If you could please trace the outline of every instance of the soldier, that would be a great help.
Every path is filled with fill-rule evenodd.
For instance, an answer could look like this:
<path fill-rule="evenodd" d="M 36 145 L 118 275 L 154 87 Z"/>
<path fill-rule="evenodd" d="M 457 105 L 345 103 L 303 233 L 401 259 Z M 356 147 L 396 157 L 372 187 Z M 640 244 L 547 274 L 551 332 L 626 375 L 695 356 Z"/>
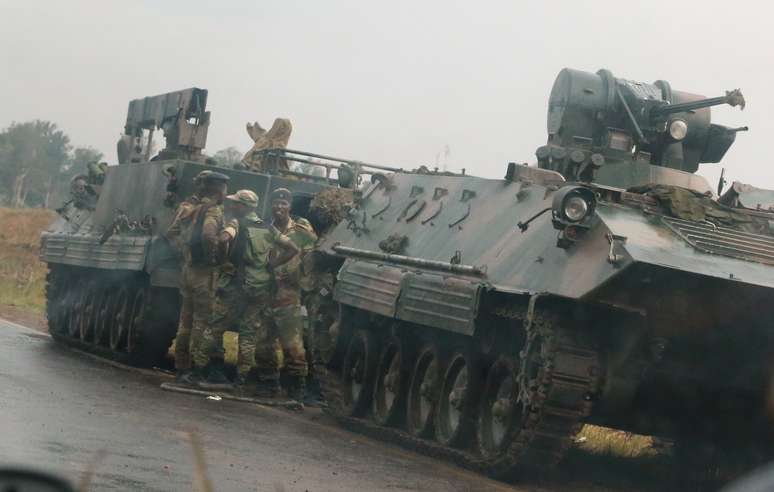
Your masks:
<path fill-rule="evenodd" d="M 271 307 L 272 320 L 285 355 L 286 371 L 288 378 L 288 396 L 301 402 L 304 398 L 306 379 L 308 372 L 306 353 L 303 342 L 304 318 L 301 306 L 301 289 L 304 282 L 302 264 L 303 257 L 312 250 L 317 238 L 309 222 L 305 219 L 293 220 L 290 216 L 292 197 L 291 192 L 285 188 L 278 188 L 271 194 L 272 204 L 273 225 L 283 234 L 287 235 L 301 251 L 299 255 L 274 271 L 275 287 Z"/>
<path fill-rule="evenodd" d="M 176 337 L 175 360 L 178 381 L 187 384 L 195 384 L 202 374 L 202 367 L 192 367 L 191 352 L 196 352 L 201 341 L 201 335 L 211 314 L 219 258 L 223 253 L 224 245 L 229 238 L 227 233 L 223 233 L 224 218 L 221 204 L 226 193 L 228 176 L 215 172 L 205 171 L 198 176 L 198 190 L 194 195 L 179 205 L 174 219 L 168 229 L 166 236 L 172 243 L 178 247 L 182 255 L 182 270 L 180 291 L 182 298 L 180 320 Z"/>
<path fill-rule="evenodd" d="M 325 366 L 323 353 L 329 353 L 332 349 L 329 328 L 336 319 L 337 310 L 332 298 L 334 279 L 334 274 L 323 270 L 318 266 L 319 256 L 313 251 L 305 256 L 302 265 L 303 269 L 302 284 L 302 302 L 308 313 L 307 322 L 304 326 L 304 340 L 309 368 L 304 403 L 311 406 L 319 406 L 323 401 L 323 397 L 320 378 L 325 375 Z"/>
<path fill-rule="evenodd" d="M 248 374 L 255 362 L 256 339 L 268 339 L 269 323 L 265 320 L 271 293 L 272 270 L 290 260 L 300 251 L 287 236 L 282 235 L 273 227 L 266 229 L 260 227 L 263 221 L 254 213 L 259 201 L 257 195 L 249 190 L 240 190 L 226 197 L 228 214 L 236 220 L 237 233 L 230 249 L 228 259 L 221 267 L 216 298 L 210 322 L 204 332 L 201 354 L 195 354 L 195 362 L 209 362 L 210 370 L 206 381 L 200 385 L 211 390 L 231 386 L 223 371 L 223 333 L 232 326 L 237 325 L 239 336 L 238 375 L 237 384 L 244 386 Z M 279 252 L 269 260 L 269 253 L 274 247 Z"/>

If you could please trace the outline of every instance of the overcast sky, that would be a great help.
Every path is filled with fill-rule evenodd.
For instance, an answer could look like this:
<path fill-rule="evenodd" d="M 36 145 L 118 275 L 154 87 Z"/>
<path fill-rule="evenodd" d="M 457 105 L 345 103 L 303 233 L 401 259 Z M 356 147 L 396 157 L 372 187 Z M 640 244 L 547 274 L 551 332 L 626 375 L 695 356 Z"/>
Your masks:
<path fill-rule="evenodd" d="M 244 122 L 258 120 L 267 129 L 275 117 L 290 117 L 294 128 L 290 147 L 378 163 L 410 167 L 434 163 L 438 153 L 450 146 L 449 168 L 490 177 L 502 177 L 507 161 L 534 162 L 534 150 L 546 141 L 546 102 L 556 73 L 565 66 L 591 71 L 607 67 L 617 76 L 641 81 L 668 80 L 674 89 L 714 96 L 740 86 L 749 103 L 744 112 L 726 106 L 713 109 L 713 121 L 731 126 L 750 125 L 751 132 L 740 134 L 723 164 L 730 178 L 774 189 L 774 165 L 767 149 L 774 138 L 774 10 L 767 2 L 651 1 L 486 2 L 482 1 L 260 1 L 210 2 L 201 0 L 145 2 L 0 0 L 0 129 L 13 122 L 38 118 L 54 121 L 70 135 L 74 144 L 95 146 L 116 163 L 115 143 L 123 129 L 128 100 L 194 86 L 209 89 L 208 107 L 213 115 L 207 150 L 210 154 L 229 145 L 245 150 L 252 144 L 244 129 Z M 721 165 L 703 165 L 700 172 L 716 183 Z"/>

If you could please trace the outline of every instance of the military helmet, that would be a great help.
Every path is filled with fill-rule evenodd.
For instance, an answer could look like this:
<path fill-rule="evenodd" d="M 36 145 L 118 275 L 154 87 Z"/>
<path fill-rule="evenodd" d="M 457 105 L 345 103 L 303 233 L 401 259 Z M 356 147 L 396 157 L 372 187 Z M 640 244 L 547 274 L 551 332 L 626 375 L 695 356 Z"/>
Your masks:
<path fill-rule="evenodd" d="M 276 200 L 283 200 L 291 203 L 292 199 L 292 195 L 291 191 L 286 188 L 277 188 L 272 192 L 270 197 L 272 202 Z"/>
<path fill-rule="evenodd" d="M 259 201 L 257 194 L 250 190 L 244 189 L 243 190 L 239 190 L 233 194 L 226 196 L 226 199 L 234 202 L 243 204 L 255 209 L 258 205 Z"/>

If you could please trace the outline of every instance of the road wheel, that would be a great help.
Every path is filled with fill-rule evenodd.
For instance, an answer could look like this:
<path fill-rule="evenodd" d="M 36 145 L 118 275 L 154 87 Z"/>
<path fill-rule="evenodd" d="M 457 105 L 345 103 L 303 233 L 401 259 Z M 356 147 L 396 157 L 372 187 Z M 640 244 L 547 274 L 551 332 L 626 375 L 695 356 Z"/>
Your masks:
<path fill-rule="evenodd" d="M 397 336 L 391 336 L 384 344 L 377 369 L 372 407 L 372 414 L 374 421 L 380 425 L 396 425 L 402 420 L 403 414 L 404 391 L 406 386 L 406 372 L 403 368 L 407 358 L 403 343 Z"/>
<path fill-rule="evenodd" d="M 434 345 L 428 345 L 421 350 L 413 369 L 408 390 L 407 405 L 407 429 L 413 435 L 419 437 L 430 437 L 433 432 L 433 419 L 436 407 L 438 403 L 442 372 L 438 348 Z"/>
<path fill-rule="evenodd" d="M 344 414 L 348 416 L 361 417 L 367 412 L 373 391 L 375 358 L 375 343 L 372 335 L 363 330 L 359 330 L 353 336 L 344 359 L 342 369 L 342 401 Z"/>
<path fill-rule="evenodd" d="M 481 404 L 477 424 L 478 439 L 482 455 L 487 458 L 496 459 L 506 454 L 513 438 L 521 422 L 523 413 L 521 405 L 517 404 L 519 391 L 514 361 L 510 357 L 501 356 L 494 363 L 489 370 L 481 398 Z"/>
<path fill-rule="evenodd" d="M 435 423 L 436 439 L 444 445 L 456 447 L 463 447 L 468 444 L 471 427 L 472 402 L 474 398 L 473 391 L 473 382 L 474 376 L 470 358 L 464 353 L 459 351 L 452 354 L 442 381 L 439 398 L 439 402 L 436 408 Z"/>
<path fill-rule="evenodd" d="M 93 331 L 96 312 L 97 308 L 95 304 L 99 302 L 99 296 L 95 289 L 91 288 L 86 288 L 82 309 L 79 319 L 79 333 L 80 341 L 85 344 L 93 338 Z"/>
<path fill-rule="evenodd" d="M 109 346 L 112 351 L 116 352 L 125 345 L 126 336 L 128 329 L 129 320 L 131 315 L 131 303 L 130 292 L 127 287 L 122 287 L 116 295 L 112 313 L 110 317 L 109 338 Z"/>
<path fill-rule="evenodd" d="M 146 289 L 138 289 L 135 293 L 132 301 L 132 305 L 127 325 L 126 349 L 129 354 L 134 354 L 139 350 L 138 341 L 141 340 L 146 316 L 146 307 L 147 293 Z"/>
<path fill-rule="evenodd" d="M 94 333 L 93 341 L 94 346 L 104 346 L 108 339 L 109 330 L 113 313 L 113 308 L 116 298 L 115 293 L 106 291 L 100 298 L 95 314 Z"/>
<path fill-rule="evenodd" d="M 85 290 L 76 290 L 70 298 L 70 309 L 68 319 L 67 335 L 71 338 L 79 339 L 80 335 L 80 321 L 83 313 L 83 309 L 86 292 Z"/>

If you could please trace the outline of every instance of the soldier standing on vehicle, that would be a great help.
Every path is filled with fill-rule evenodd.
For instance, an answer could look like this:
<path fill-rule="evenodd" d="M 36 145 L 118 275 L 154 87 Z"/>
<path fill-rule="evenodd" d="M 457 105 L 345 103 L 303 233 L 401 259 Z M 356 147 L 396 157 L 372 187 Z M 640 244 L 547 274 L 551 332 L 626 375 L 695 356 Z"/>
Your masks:
<path fill-rule="evenodd" d="M 288 237 L 280 234 L 274 227 L 262 228 L 262 222 L 255 212 L 258 202 L 258 196 L 250 190 L 240 190 L 226 197 L 227 215 L 236 220 L 238 231 L 230 249 L 227 261 L 221 266 L 216 298 L 209 324 L 204 332 L 200 353 L 194 355 L 195 361 L 209 362 L 210 369 L 206 380 L 201 386 L 210 389 L 228 388 L 230 384 L 223 370 L 224 363 L 223 336 L 225 331 L 236 325 L 239 333 L 238 374 L 237 385 L 244 386 L 255 361 L 256 339 L 263 341 L 270 339 L 268 331 L 271 327 L 266 318 L 271 293 L 272 269 L 287 262 L 297 255 L 299 250 Z M 279 253 L 270 260 L 269 253 L 274 247 Z M 261 376 L 266 380 L 265 374 L 259 373 L 259 385 Z M 263 391 L 261 396 L 266 396 L 267 391 Z M 271 381 L 263 386 L 271 386 Z"/>
<path fill-rule="evenodd" d="M 203 367 L 192 366 L 191 353 L 197 351 L 203 331 L 210 316 L 214 296 L 218 262 L 222 258 L 228 239 L 228 234 L 223 232 L 224 221 L 222 204 L 227 188 L 228 176 L 215 172 L 204 172 L 197 176 L 200 189 L 190 198 L 179 205 L 174 219 L 168 229 L 166 236 L 174 244 L 178 246 L 182 255 L 182 270 L 180 291 L 182 298 L 180 320 L 176 337 L 175 360 L 178 381 L 187 384 L 195 384 L 201 377 Z"/>
<path fill-rule="evenodd" d="M 312 227 L 306 219 L 293 220 L 289 215 L 293 196 L 287 188 L 280 188 L 271 193 L 273 224 L 281 233 L 286 235 L 294 242 L 301 252 L 297 257 L 274 270 L 275 288 L 272 300 L 272 317 L 285 357 L 285 366 L 288 379 L 288 397 L 300 401 L 304 399 L 308 367 L 303 340 L 304 320 L 301 303 L 302 276 L 303 278 L 302 261 L 305 254 L 312 250 L 317 238 Z"/>

